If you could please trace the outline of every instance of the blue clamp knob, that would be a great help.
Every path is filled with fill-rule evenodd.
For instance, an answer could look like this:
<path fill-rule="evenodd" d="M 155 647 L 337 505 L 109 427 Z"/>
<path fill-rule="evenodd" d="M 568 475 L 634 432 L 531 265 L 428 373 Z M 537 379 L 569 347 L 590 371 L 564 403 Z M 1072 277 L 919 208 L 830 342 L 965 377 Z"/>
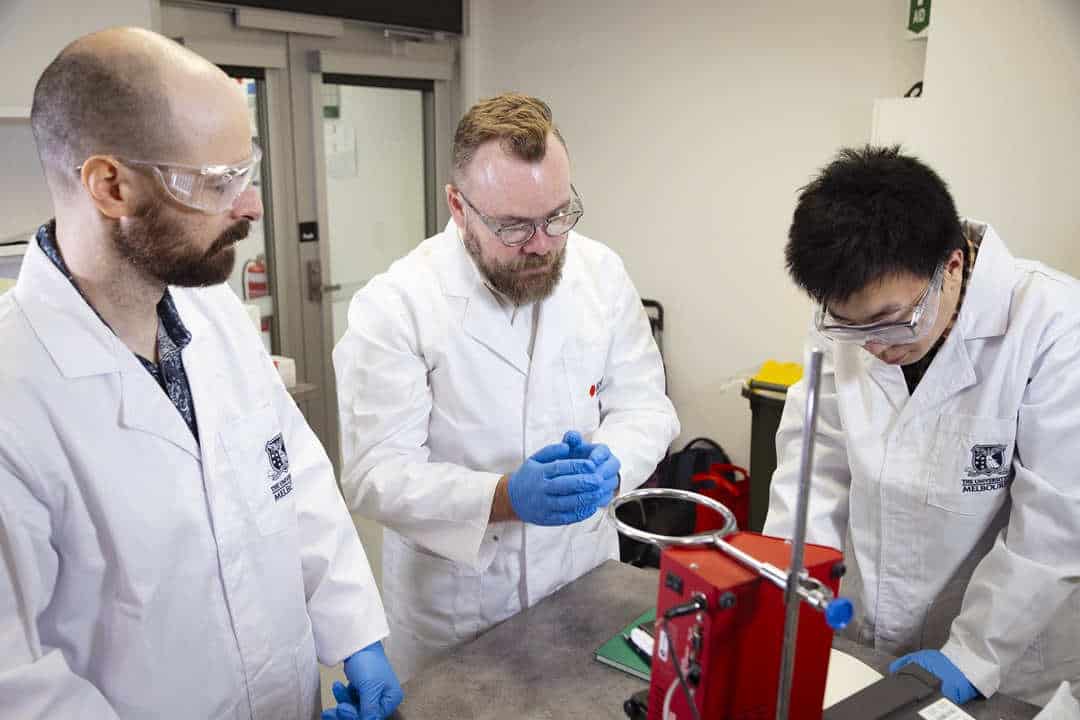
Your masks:
<path fill-rule="evenodd" d="M 828 625 L 835 630 L 840 630 L 846 627 L 853 617 L 853 604 L 849 599 L 841 597 L 835 599 L 829 603 L 825 610 L 825 618 Z"/>

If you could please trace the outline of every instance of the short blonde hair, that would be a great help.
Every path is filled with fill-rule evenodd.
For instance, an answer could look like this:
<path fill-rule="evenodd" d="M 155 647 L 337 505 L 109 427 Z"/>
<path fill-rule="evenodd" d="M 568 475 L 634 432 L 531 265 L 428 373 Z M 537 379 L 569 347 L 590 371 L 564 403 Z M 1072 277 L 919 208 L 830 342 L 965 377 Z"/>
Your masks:
<path fill-rule="evenodd" d="M 528 162 L 535 162 L 543 159 L 546 153 L 548 133 L 553 134 L 565 148 L 566 144 L 559 130 L 554 124 L 550 107 L 540 99 L 522 94 L 510 92 L 482 100 L 470 108 L 462 118 L 455 133 L 453 149 L 454 176 L 457 181 L 479 146 L 490 140 L 499 140 L 505 152 Z"/>

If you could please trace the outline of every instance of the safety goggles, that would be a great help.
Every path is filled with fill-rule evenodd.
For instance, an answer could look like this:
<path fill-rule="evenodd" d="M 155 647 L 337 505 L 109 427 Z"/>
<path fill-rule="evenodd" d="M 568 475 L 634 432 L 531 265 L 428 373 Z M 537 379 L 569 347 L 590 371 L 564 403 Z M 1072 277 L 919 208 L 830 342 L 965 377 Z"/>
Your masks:
<path fill-rule="evenodd" d="M 545 234 L 551 237 L 558 237 L 566 234 L 574 227 L 583 215 L 583 204 L 575 188 L 571 184 L 571 200 L 567 209 L 545 219 L 539 220 L 527 220 L 510 223 L 501 222 L 480 212 L 458 188 L 458 193 L 467 206 L 472 210 L 486 227 L 507 247 L 518 247 L 526 244 L 532 239 L 538 227 L 543 227 Z"/>
<path fill-rule="evenodd" d="M 180 204 L 207 214 L 220 214 L 230 209 L 257 177 L 262 156 L 262 149 L 253 140 L 251 157 L 241 163 L 229 165 L 222 164 L 195 166 L 174 163 L 137 160 L 117 157 L 116 160 L 126 165 L 146 169 L 158 179 L 168 196 Z M 81 165 L 75 169 L 81 171 Z"/>
<path fill-rule="evenodd" d="M 815 327 L 821 335 L 837 343 L 863 345 L 874 343 L 890 346 L 914 343 L 926 338 L 930 333 L 936 320 L 941 300 L 945 267 L 943 262 L 935 272 L 925 290 L 912 304 L 906 320 L 864 324 L 852 324 L 839 321 L 832 317 L 824 304 L 818 305 L 815 316 Z"/>

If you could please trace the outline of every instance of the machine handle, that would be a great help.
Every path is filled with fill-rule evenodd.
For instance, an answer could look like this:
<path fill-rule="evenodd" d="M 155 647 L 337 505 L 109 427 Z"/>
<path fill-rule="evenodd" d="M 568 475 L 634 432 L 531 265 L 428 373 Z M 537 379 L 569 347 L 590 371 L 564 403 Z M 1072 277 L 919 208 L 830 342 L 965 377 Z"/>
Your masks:
<path fill-rule="evenodd" d="M 834 630 L 842 630 L 849 624 L 853 616 L 853 604 L 849 599 L 841 597 L 830 601 L 824 611 L 826 623 Z"/>

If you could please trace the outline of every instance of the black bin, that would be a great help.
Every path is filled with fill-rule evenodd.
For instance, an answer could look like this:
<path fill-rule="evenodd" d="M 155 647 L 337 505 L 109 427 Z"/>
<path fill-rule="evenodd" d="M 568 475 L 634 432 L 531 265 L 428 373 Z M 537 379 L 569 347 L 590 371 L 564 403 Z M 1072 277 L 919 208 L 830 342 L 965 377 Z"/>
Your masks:
<path fill-rule="evenodd" d="M 786 390 L 784 386 L 756 382 L 752 380 L 743 386 L 742 393 L 749 401 L 752 416 L 751 427 L 750 475 L 751 479 L 749 530 L 760 532 L 764 526 L 769 502 L 769 488 L 777 462 L 775 440 L 786 397 Z"/>

